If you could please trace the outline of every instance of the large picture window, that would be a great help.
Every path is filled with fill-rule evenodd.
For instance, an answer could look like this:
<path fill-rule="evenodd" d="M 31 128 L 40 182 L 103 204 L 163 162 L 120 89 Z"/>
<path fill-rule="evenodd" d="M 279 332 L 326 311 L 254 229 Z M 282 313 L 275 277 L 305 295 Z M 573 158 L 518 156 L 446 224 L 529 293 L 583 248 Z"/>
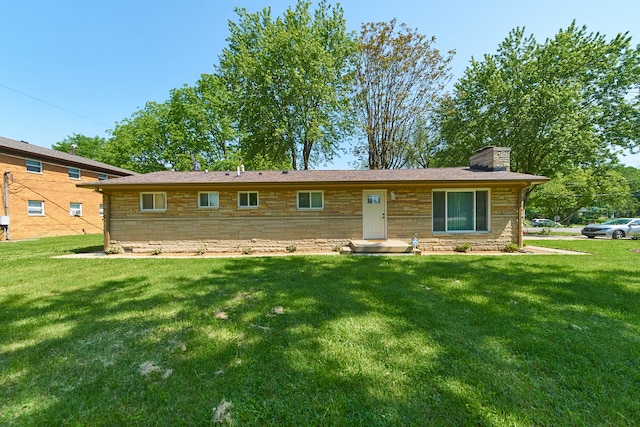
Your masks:
<path fill-rule="evenodd" d="M 151 193 L 140 193 L 140 207 L 141 211 L 166 211 L 166 193 L 162 192 L 155 192 Z"/>
<path fill-rule="evenodd" d="M 489 190 L 450 190 L 448 191 L 433 191 L 433 232 L 485 232 L 489 231 Z"/>
<path fill-rule="evenodd" d="M 319 210 L 323 209 L 323 191 L 299 191 L 297 194 L 297 208 L 305 210 L 308 209 L 312 209 Z"/>

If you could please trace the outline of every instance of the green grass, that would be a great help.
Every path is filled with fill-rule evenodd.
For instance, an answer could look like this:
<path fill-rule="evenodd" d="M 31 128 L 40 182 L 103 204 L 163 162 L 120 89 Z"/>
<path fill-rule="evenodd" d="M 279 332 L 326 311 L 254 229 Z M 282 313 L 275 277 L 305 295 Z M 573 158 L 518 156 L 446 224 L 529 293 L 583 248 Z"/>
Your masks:
<path fill-rule="evenodd" d="M 80 236 L 0 244 L 0 425 L 217 425 L 216 421 L 236 425 L 312 425 L 401 426 L 450 425 L 513 426 L 637 425 L 640 419 L 640 258 L 640 242 L 628 240 L 535 241 L 535 245 L 587 251 L 593 255 L 365 257 L 331 256 L 246 257 L 222 259 L 200 257 L 133 259 L 55 259 L 50 256 L 99 248 L 100 236 Z"/>

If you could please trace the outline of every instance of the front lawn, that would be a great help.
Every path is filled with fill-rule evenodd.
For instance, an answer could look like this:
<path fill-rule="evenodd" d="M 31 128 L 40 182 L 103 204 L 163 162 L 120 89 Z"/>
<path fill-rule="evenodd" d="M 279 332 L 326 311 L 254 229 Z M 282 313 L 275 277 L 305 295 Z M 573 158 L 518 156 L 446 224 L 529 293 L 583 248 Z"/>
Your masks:
<path fill-rule="evenodd" d="M 50 256 L 90 250 L 100 246 L 100 236 L 77 236 L 0 244 L 0 425 L 316 425 L 401 426 L 452 425 L 518 426 L 637 425 L 640 420 L 640 252 L 639 241 L 538 241 L 534 244 L 591 252 L 588 256 L 559 255 L 375 257 L 313 256 L 165 259 L 55 259 Z"/>

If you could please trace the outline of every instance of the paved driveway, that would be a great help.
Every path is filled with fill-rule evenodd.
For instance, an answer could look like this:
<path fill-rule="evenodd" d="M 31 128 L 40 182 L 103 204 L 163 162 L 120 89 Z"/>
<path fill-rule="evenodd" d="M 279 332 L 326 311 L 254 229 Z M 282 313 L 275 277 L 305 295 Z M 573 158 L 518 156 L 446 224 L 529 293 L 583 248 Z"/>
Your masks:
<path fill-rule="evenodd" d="M 582 227 L 563 227 L 551 228 L 551 232 L 563 233 L 567 233 L 560 235 L 550 235 L 540 234 L 542 228 L 536 227 L 529 227 L 524 229 L 528 232 L 524 236 L 524 240 L 541 240 L 545 239 L 552 240 L 565 240 L 582 239 L 586 239 L 586 237 L 580 234 Z"/>

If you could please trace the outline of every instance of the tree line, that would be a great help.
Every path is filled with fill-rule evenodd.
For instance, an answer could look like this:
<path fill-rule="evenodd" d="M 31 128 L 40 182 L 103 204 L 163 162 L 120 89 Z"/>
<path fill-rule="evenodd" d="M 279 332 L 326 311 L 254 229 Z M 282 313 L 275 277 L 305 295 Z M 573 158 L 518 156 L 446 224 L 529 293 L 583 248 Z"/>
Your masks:
<path fill-rule="evenodd" d="M 510 32 L 494 53 L 470 61 L 461 78 L 446 92 L 452 76 L 450 66 L 455 51 L 443 52 L 436 48 L 434 39 L 395 21 L 362 24 L 360 34 L 348 31 L 341 6 L 320 1 L 314 10 L 308 1 L 300 0 L 278 17 L 273 17 L 269 7 L 255 13 L 237 7 L 237 19 L 229 22 L 229 38 L 212 73 L 204 74 L 194 85 L 173 89 L 164 103 L 151 102 L 116 124 L 106 138 L 72 135 L 52 147 L 70 153 L 72 143 L 80 155 L 140 172 L 163 170 L 232 170 L 242 163 L 249 169 L 308 169 L 331 161 L 346 150 L 355 155 L 357 167 L 375 169 L 467 165 L 469 157 L 480 147 L 490 145 L 511 147 L 513 171 L 550 176 L 554 180 L 534 190 L 531 201 L 546 213 L 552 213 L 548 204 L 540 202 L 544 193 L 558 205 L 571 198 L 571 205 L 588 203 L 575 194 L 567 199 L 565 193 L 582 187 L 568 183 L 588 182 L 595 194 L 615 195 L 617 208 L 637 209 L 632 172 L 616 166 L 619 153 L 637 150 L 640 133 L 640 47 L 632 45 L 629 34 L 618 34 L 612 40 L 572 23 L 542 43 L 518 27 Z M 603 199 L 588 202 L 609 203 Z M 574 208 L 566 208 L 563 217 Z"/>

